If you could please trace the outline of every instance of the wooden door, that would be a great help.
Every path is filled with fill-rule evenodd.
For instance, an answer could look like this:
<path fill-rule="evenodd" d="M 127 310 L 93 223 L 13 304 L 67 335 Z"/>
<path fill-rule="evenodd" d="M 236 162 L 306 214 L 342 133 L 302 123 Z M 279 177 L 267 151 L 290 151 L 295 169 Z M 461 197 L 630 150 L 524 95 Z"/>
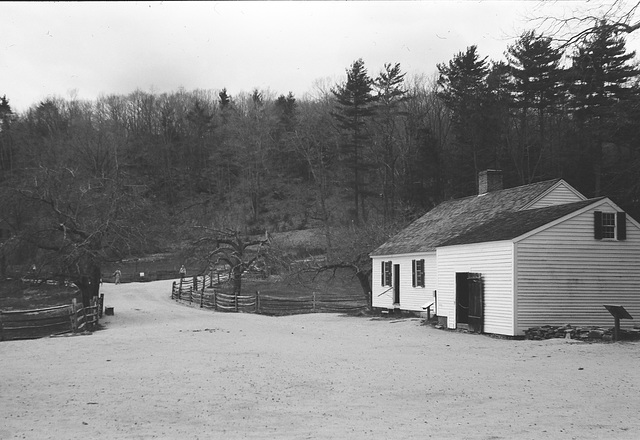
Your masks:
<path fill-rule="evenodd" d="M 467 278 L 468 292 L 468 327 L 470 331 L 481 333 L 483 332 L 484 298 L 484 285 L 482 275 L 477 273 L 469 273 Z"/>
<path fill-rule="evenodd" d="M 394 305 L 399 305 L 400 303 L 400 265 L 395 263 L 394 267 L 393 280 L 394 303 Z"/>
<path fill-rule="evenodd" d="M 456 273 L 456 316 L 455 320 L 456 324 L 456 328 L 460 324 L 468 324 L 468 302 L 469 298 L 468 287 L 468 273 L 464 273 Z"/>

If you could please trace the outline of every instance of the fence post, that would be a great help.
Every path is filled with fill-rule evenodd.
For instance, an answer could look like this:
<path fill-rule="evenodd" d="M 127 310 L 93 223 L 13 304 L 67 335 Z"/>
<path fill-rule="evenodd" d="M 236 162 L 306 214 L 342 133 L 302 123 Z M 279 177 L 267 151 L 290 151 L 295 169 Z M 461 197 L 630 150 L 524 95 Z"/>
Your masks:
<path fill-rule="evenodd" d="M 214 289 L 213 298 L 213 309 L 217 311 L 217 293 Z"/>
<path fill-rule="evenodd" d="M 193 279 L 193 290 L 197 292 L 198 288 L 198 280 L 197 276 L 194 276 Z"/>
<path fill-rule="evenodd" d="M 104 297 L 104 294 L 100 294 L 100 297 L 98 307 L 98 318 L 101 318 L 103 315 Z"/>
<path fill-rule="evenodd" d="M 71 329 L 74 334 L 75 333 L 77 332 L 77 302 L 76 298 L 73 298 L 71 306 L 71 315 L 70 313 Z"/>
<path fill-rule="evenodd" d="M 83 312 L 84 323 L 85 327 L 84 326 L 84 331 L 88 331 L 87 313 L 87 308 L 83 306 L 85 305 L 83 304 L 82 312 Z"/>
<path fill-rule="evenodd" d="M 180 283 L 178 293 L 178 300 L 181 300 L 182 289 L 183 279 L 181 276 Z"/>
<path fill-rule="evenodd" d="M 91 321 L 91 330 L 94 330 L 94 327 L 97 323 L 97 319 L 98 313 L 97 311 L 98 299 L 97 295 L 92 298 L 92 313 L 90 313 Z"/>
<path fill-rule="evenodd" d="M 204 298 L 204 281 L 203 284 L 203 288 L 200 294 L 200 308 L 203 308 Z"/>

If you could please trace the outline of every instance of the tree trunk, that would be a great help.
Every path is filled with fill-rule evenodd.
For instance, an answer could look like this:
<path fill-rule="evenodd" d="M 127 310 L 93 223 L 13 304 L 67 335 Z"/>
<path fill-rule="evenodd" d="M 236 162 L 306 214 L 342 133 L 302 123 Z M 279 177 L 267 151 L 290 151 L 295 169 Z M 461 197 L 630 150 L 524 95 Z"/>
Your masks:
<path fill-rule="evenodd" d="M 242 281 L 242 273 L 243 272 L 234 270 L 232 273 L 233 281 L 233 291 L 234 295 L 240 295 L 241 291 Z"/>
<path fill-rule="evenodd" d="M 80 275 L 78 280 L 76 280 L 76 284 L 79 288 L 81 292 L 83 307 L 87 307 L 91 306 L 91 299 L 94 297 L 99 296 L 99 292 L 101 276 L 101 270 L 99 265 L 92 265 L 89 275 Z"/>
<path fill-rule="evenodd" d="M 357 277 L 363 290 L 363 293 L 367 303 L 367 308 L 371 308 L 372 304 L 371 293 L 371 288 L 369 278 L 369 273 L 361 271 L 357 271 L 356 274 Z"/>

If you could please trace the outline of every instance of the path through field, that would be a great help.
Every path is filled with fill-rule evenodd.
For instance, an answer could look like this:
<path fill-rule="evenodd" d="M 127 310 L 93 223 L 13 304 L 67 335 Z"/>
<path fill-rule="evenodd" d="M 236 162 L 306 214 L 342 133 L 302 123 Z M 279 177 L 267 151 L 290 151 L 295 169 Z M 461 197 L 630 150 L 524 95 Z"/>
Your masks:
<path fill-rule="evenodd" d="M 104 285 L 105 305 L 114 307 L 115 315 L 103 318 L 104 330 L 88 335 L 0 343 L 0 439 L 338 439 L 640 439 L 640 343 L 590 344 L 563 340 L 517 341 L 439 330 L 421 325 L 421 319 L 381 320 L 326 314 L 301 315 L 276 318 L 250 314 L 226 314 L 179 305 L 170 300 L 170 281 L 136 284 Z"/>

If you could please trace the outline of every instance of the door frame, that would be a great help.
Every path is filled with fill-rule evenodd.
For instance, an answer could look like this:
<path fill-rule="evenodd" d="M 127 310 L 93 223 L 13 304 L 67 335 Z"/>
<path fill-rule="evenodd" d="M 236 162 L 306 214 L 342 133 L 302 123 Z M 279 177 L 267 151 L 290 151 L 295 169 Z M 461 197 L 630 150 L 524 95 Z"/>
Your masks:
<path fill-rule="evenodd" d="M 392 283 L 393 287 L 393 306 L 400 306 L 400 264 L 393 264 L 393 279 Z"/>
<path fill-rule="evenodd" d="M 484 319 L 484 281 L 481 273 L 469 273 L 468 276 L 469 305 L 468 314 L 468 329 L 473 332 L 483 333 Z"/>
<path fill-rule="evenodd" d="M 468 324 L 468 294 L 469 296 L 468 287 L 468 272 L 455 272 L 455 328 L 457 328 L 459 324 Z"/>
<path fill-rule="evenodd" d="M 455 272 L 455 328 L 466 328 L 470 331 L 475 332 L 482 333 L 484 324 L 484 281 L 481 273 L 462 272 Z"/>

